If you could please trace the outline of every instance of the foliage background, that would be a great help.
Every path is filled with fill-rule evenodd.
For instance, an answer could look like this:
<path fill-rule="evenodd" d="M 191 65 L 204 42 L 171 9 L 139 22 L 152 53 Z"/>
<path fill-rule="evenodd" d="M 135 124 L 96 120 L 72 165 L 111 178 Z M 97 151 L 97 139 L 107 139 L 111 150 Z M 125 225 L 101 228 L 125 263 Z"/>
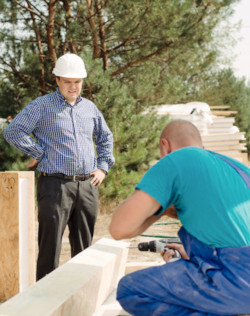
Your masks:
<path fill-rule="evenodd" d="M 247 133 L 248 150 L 250 150 L 250 86 L 245 80 L 236 78 L 227 60 L 223 60 L 221 50 L 225 45 L 233 45 L 233 40 L 230 35 L 235 26 L 229 24 L 228 19 L 233 12 L 233 4 L 239 0 L 183 0 L 177 1 L 155 0 L 129 0 L 123 1 L 92 0 L 0 0 L 0 48 L 0 118 L 13 117 L 34 98 L 55 90 L 56 84 L 51 72 L 58 57 L 69 51 L 77 54 L 84 58 L 89 77 L 85 80 L 83 95 L 95 102 L 103 114 L 114 135 L 114 153 L 116 161 L 100 191 L 100 196 L 107 201 L 119 201 L 129 194 L 154 159 L 158 159 L 158 139 L 162 128 L 169 121 L 168 116 L 160 119 L 152 113 L 146 116 L 141 113 L 151 105 L 183 103 L 191 101 L 202 101 L 212 105 L 230 105 L 232 110 L 238 110 L 237 124 L 241 130 Z M 26 163 L 28 158 L 7 144 L 1 136 L 0 141 L 0 170 L 27 170 Z"/>

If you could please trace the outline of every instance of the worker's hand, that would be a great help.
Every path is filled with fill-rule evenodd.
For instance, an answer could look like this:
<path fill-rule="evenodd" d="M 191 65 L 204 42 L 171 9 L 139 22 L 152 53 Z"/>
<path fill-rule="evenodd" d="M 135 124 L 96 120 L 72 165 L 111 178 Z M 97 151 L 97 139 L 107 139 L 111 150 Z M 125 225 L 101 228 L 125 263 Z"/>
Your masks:
<path fill-rule="evenodd" d="M 91 180 L 91 184 L 95 186 L 95 187 L 99 187 L 100 185 L 103 181 L 105 177 L 106 176 L 105 171 L 101 170 L 102 169 L 98 169 L 96 170 L 89 175 L 93 176 L 93 179 Z"/>
<path fill-rule="evenodd" d="M 182 244 L 181 244 L 169 243 L 171 244 L 166 244 L 166 247 L 170 249 L 166 251 L 162 251 L 161 254 L 162 257 L 165 262 L 169 262 L 174 256 L 175 254 L 174 250 L 177 250 L 180 254 L 183 259 L 188 260 L 189 260 L 189 258 Z"/>
<path fill-rule="evenodd" d="M 38 162 L 34 157 L 32 160 L 27 163 L 27 167 L 29 168 L 33 168 L 33 167 L 37 166 Z"/>

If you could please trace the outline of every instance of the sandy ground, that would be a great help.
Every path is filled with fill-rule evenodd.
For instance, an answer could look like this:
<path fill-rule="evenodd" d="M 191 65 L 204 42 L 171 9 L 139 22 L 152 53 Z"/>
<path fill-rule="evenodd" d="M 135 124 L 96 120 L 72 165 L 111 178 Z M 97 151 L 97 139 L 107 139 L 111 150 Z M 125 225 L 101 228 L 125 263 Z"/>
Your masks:
<path fill-rule="evenodd" d="M 111 219 L 111 215 L 103 214 L 99 214 L 98 216 L 93 239 L 93 243 L 102 238 L 112 238 L 108 231 L 108 227 Z M 157 261 L 161 262 L 162 260 L 161 256 L 156 253 L 146 252 L 142 252 L 137 249 L 139 248 L 130 248 L 127 262 L 142 262 Z M 176 237 L 179 229 L 181 225 L 175 224 L 170 224 L 166 225 L 154 225 L 149 228 L 144 234 L 150 235 L 159 236 L 171 236 Z M 70 248 L 68 240 L 68 230 L 66 230 L 63 237 L 62 249 L 60 259 L 60 264 L 64 263 L 70 259 Z M 158 237 L 151 237 L 140 236 L 130 239 L 123 240 L 129 242 L 131 246 L 138 246 L 138 243 L 143 242 L 159 239 Z M 165 217 L 159 222 L 164 223 L 177 223 L 169 218 Z"/>

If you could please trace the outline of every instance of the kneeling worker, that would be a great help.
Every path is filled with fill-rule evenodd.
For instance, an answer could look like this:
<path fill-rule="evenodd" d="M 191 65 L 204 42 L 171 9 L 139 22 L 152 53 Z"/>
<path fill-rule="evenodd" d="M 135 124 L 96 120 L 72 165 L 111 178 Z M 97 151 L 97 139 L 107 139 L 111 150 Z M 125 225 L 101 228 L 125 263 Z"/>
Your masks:
<path fill-rule="evenodd" d="M 194 315 L 230 315 L 250 313 L 250 181 L 250 172 L 248 167 L 243 164 L 228 157 L 203 149 L 201 138 L 198 129 L 191 123 L 184 120 L 176 120 L 169 123 L 162 132 L 160 139 L 160 148 L 161 160 L 148 171 L 137 186 L 135 192 L 130 196 L 118 207 L 113 216 L 110 226 L 110 233 L 116 239 L 121 239 L 135 237 L 143 232 L 163 215 L 173 215 L 173 209 L 183 225 L 178 233 L 183 245 L 183 249 L 178 249 L 182 255 L 182 259 L 170 262 L 160 266 L 140 270 L 127 275 L 120 280 L 116 297 L 124 309 L 133 315 L 139 316 Z"/>

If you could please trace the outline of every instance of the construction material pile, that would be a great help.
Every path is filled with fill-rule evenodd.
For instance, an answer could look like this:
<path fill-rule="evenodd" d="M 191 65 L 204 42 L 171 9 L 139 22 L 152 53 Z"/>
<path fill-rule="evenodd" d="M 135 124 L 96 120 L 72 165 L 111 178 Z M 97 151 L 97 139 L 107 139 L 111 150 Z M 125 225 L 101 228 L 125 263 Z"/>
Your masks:
<path fill-rule="evenodd" d="M 159 116 L 165 115 L 169 115 L 171 119 L 183 119 L 188 120 L 197 126 L 201 134 L 203 142 L 205 148 L 226 155 L 246 164 L 249 165 L 246 149 L 246 141 L 244 132 L 240 132 L 238 128 L 235 124 L 235 117 L 236 111 L 230 111 L 230 106 L 218 106 L 210 107 L 207 103 L 201 102 L 190 102 L 185 104 L 163 105 L 151 107 Z"/>

